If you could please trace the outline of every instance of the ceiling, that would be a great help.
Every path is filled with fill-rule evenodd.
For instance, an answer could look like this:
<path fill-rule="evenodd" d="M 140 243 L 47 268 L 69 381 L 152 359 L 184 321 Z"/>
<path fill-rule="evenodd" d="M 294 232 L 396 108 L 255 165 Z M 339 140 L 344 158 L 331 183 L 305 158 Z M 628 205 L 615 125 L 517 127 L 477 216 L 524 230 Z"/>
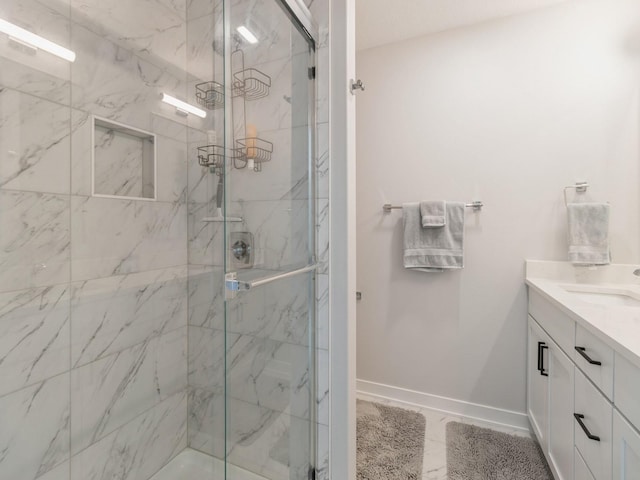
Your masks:
<path fill-rule="evenodd" d="M 361 50 L 445 30 L 478 23 L 492 19 L 512 15 L 563 2 L 568 0 L 372 0 L 356 0 L 356 28 L 357 50 Z"/>

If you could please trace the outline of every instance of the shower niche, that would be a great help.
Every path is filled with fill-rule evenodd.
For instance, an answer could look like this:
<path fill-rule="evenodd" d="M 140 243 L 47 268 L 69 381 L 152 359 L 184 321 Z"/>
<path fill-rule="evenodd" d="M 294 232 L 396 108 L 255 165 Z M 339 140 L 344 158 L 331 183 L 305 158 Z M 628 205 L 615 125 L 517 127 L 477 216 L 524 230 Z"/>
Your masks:
<path fill-rule="evenodd" d="M 156 138 L 155 134 L 104 118 L 93 116 L 92 141 L 92 196 L 144 200 L 156 200 L 157 196 L 156 185 Z"/>

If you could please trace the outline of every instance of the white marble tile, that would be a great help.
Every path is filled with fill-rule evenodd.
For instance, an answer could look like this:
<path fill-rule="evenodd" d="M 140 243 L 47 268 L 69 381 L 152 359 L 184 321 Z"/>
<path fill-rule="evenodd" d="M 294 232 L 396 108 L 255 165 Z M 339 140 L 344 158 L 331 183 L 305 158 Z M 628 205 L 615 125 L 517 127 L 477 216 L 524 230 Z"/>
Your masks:
<path fill-rule="evenodd" d="M 189 305 L 188 322 L 190 326 L 196 326 L 224 330 L 224 271 L 223 267 L 208 267 L 189 265 L 189 279 L 188 283 Z"/>
<path fill-rule="evenodd" d="M 7 88 L 0 87 L 0 188 L 6 189 L 69 194 L 70 139 L 70 108 Z"/>
<path fill-rule="evenodd" d="M 308 265 L 310 258 L 308 233 L 309 217 L 308 201 L 304 200 L 283 200 L 277 201 L 243 202 L 241 206 L 242 214 L 245 220 L 244 228 L 254 235 L 255 267 L 268 270 L 285 270 L 294 266 Z"/>
<path fill-rule="evenodd" d="M 227 449 L 229 462 L 250 471 L 269 478 L 289 478 L 289 464 L 282 457 L 282 448 L 275 448 L 279 442 L 288 441 L 290 425 L 292 417 L 286 414 L 239 400 L 234 400 L 227 408 L 227 428 L 228 436 Z M 298 440 L 301 446 L 307 445 L 307 437 L 301 436 Z"/>
<path fill-rule="evenodd" d="M 189 20 L 198 18 L 205 15 L 211 15 L 214 11 L 215 8 L 222 4 L 223 0 L 186 0 L 187 18 Z"/>
<path fill-rule="evenodd" d="M 63 374 L 38 384 L 26 388 L 0 398 L 0 453 L 0 476 L 4 479 L 34 480 L 62 463 L 69 458 L 69 374 Z"/>
<path fill-rule="evenodd" d="M 446 461 L 446 443 L 427 439 L 426 438 L 423 455 L 423 472 L 422 479 L 435 480 L 446 480 L 447 476 Z"/>
<path fill-rule="evenodd" d="M 21 47 L 17 44 L 4 40 L 0 44 L 0 84 L 33 94 L 52 101 L 68 104 L 70 96 L 69 84 L 70 74 L 70 63 L 63 59 L 42 50 L 35 52 Z M 59 0 L 59 8 L 52 8 L 53 2 L 40 2 L 33 0 L 5 0 L 0 5 L 0 17 L 62 46 L 70 49 L 70 23 L 68 17 L 69 0 Z"/>
<path fill-rule="evenodd" d="M 187 356 L 186 328 L 181 328 L 105 358 L 73 370 L 71 375 L 72 407 L 72 451 L 76 453 L 103 438 L 161 401 L 186 388 Z"/>
<path fill-rule="evenodd" d="M 328 274 L 329 272 L 329 254 L 330 212 L 330 204 L 328 199 L 318 199 L 316 205 L 317 215 L 316 236 L 316 250 L 317 260 L 320 266 L 318 270 L 319 273 Z"/>
<path fill-rule="evenodd" d="M 326 350 L 316 350 L 316 357 L 317 361 L 316 368 L 316 373 L 317 381 L 316 394 L 317 422 L 324 425 L 329 425 L 329 352 Z"/>
<path fill-rule="evenodd" d="M 329 427 L 325 425 L 319 424 L 317 428 L 316 436 L 317 440 L 316 450 L 317 452 L 316 465 L 317 480 L 329 480 Z"/>
<path fill-rule="evenodd" d="M 284 413 L 275 412 L 239 401 L 234 404 L 227 422 L 230 434 L 228 459 L 230 463 L 237 466 L 268 478 L 306 478 L 309 466 L 309 424 L 306 420 L 302 420 Z"/>
<path fill-rule="evenodd" d="M 316 277 L 316 316 L 315 320 L 316 324 L 316 347 L 319 349 L 329 350 L 329 276 L 325 274 L 318 274 Z"/>
<path fill-rule="evenodd" d="M 70 463 L 68 459 L 66 461 L 51 470 L 40 476 L 36 480 L 69 480 L 70 472 Z"/>
<path fill-rule="evenodd" d="M 38 65 L 42 70 L 26 65 L 18 61 L 12 60 L 0 53 L 0 87 L 12 88 L 12 89 L 36 96 L 45 100 L 57 103 L 63 106 L 70 106 L 71 86 L 69 79 L 70 65 L 63 60 L 59 61 L 66 63 L 65 68 L 67 72 L 62 78 L 56 77 L 54 73 L 47 72 L 42 66 L 43 62 Z M 28 56 L 29 60 L 33 57 Z"/>
<path fill-rule="evenodd" d="M 71 4 L 74 22 L 88 26 L 93 32 L 114 42 L 126 49 L 153 61 L 160 67 L 184 70 L 186 66 L 186 23 L 184 19 L 186 12 L 184 2 L 167 0 L 139 0 L 127 4 L 125 9 L 118 0 L 71 0 Z"/>
<path fill-rule="evenodd" d="M 187 324 L 187 267 L 183 266 L 171 268 L 73 283 L 71 307 L 72 321 L 72 364 L 75 368 L 120 351 Z"/>
<path fill-rule="evenodd" d="M 72 206 L 72 240 L 73 244 L 72 269 L 72 277 L 74 281 L 98 278 L 186 264 L 187 256 L 187 208 L 185 204 L 74 196 L 71 200 Z"/>
<path fill-rule="evenodd" d="M 329 169 L 329 123 L 322 123 L 317 126 L 316 157 L 316 177 L 317 183 L 316 198 L 329 199 L 329 186 L 330 182 Z"/>
<path fill-rule="evenodd" d="M 187 23 L 187 70 L 190 76 L 194 77 L 202 82 L 217 80 L 220 84 L 224 82 L 223 57 L 214 51 L 214 41 L 222 41 L 223 29 L 223 14 L 221 3 L 215 13 L 202 16 L 194 19 L 190 19 Z"/>
<path fill-rule="evenodd" d="M 158 200 L 168 202 L 186 202 L 187 188 L 187 162 L 198 162 L 192 157 L 187 157 L 187 147 L 184 141 L 180 141 L 163 136 L 157 136 L 157 160 L 156 164 L 157 172 L 157 186 L 156 191 Z"/>
<path fill-rule="evenodd" d="M 310 403 L 309 364 L 309 355 L 308 348 L 267 339 L 243 335 L 234 340 L 227 335 L 226 384 L 228 398 L 237 399 L 277 411 L 286 412 L 301 418 L 308 418 Z"/>
<path fill-rule="evenodd" d="M 176 114 L 175 108 L 161 102 L 161 92 L 186 100 L 186 75 L 183 68 L 177 72 L 163 69 L 77 24 L 73 24 L 72 31 L 73 47 L 77 50 L 78 56 L 72 67 L 73 81 L 73 107 L 78 110 L 121 122 L 129 126 L 173 138 L 174 130 L 186 124 L 186 119 Z M 158 118 L 170 119 L 170 122 L 158 122 Z"/>
<path fill-rule="evenodd" d="M 264 74 L 271 77 L 271 85 L 268 96 L 260 99 L 245 102 L 246 114 L 246 123 L 251 123 L 256 126 L 258 133 L 282 129 L 290 129 L 292 125 L 292 104 L 294 100 L 292 90 L 293 76 L 291 59 L 287 57 L 259 65 L 258 69 Z M 245 64 L 245 68 L 253 66 Z"/>
<path fill-rule="evenodd" d="M 308 6 L 314 20 L 318 26 L 319 34 L 318 47 L 325 47 L 328 45 L 329 29 L 329 0 L 310 0 Z"/>
<path fill-rule="evenodd" d="M 69 302 L 69 288 L 65 285 L 24 290 L 0 294 L 0 378 L 4 379 L 0 385 L 0 396 L 54 376 L 69 370 L 69 331 L 70 327 Z"/>
<path fill-rule="evenodd" d="M 179 392 L 138 416 L 122 427 L 73 457 L 71 461 L 71 480 L 136 480 L 149 478 L 186 447 L 187 430 L 186 423 L 186 415 L 187 405 L 186 392 Z"/>
<path fill-rule="evenodd" d="M 225 478 L 225 470 L 227 478 L 235 480 L 266 480 L 264 477 L 256 475 L 241 468 L 226 464 L 221 458 L 215 458 L 196 450 L 188 448 L 177 456 L 155 476 L 150 480 L 178 480 L 211 479 L 216 480 Z"/>
<path fill-rule="evenodd" d="M 0 292 L 63 283 L 69 281 L 69 255 L 70 251 L 69 216 L 69 197 L 48 194 L 24 192 L 0 191 L 0 231 L 4 233 L 0 239 Z"/>
<path fill-rule="evenodd" d="M 191 387 L 196 387 L 219 393 L 223 392 L 225 379 L 225 331 L 218 330 L 189 326 L 188 382 Z M 235 342 L 238 336 L 236 335 L 227 335 L 227 342 Z"/>
<path fill-rule="evenodd" d="M 311 274 L 286 279 L 266 285 L 258 289 L 240 294 L 237 298 L 227 304 L 227 319 L 226 328 L 227 332 L 253 336 L 268 339 L 304 346 L 308 345 L 309 321 L 309 294 Z"/>
<path fill-rule="evenodd" d="M 215 204 L 207 203 L 189 203 L 188 208 L 189 212 L 188 217 L 189 265 L 224 266 L 224 231 L 225 227 L 224 222 L 205 222 L 204 218 L 216 216 Z"/>
<path fill-rule="evenodd" d="M 188 421 L 188 429 L 189 433 L 188 446 L 195 449 L 220 458 L 224 458 L 225 436 L 225 400 L 223 392 L 216 392 L 209 390 L 190 387 L 189 394 Z"/>
<path fill-rule="evenodd" d="M 316 79 L 317 87 L 316 94 L 317 98 L 316 103 L 316 119 L 319 124 L 329 122 L 329 102 L 330 80 L 329 72 L 330 64 L 330 56 L 328 47 L 318 48 L 316 60 Z"/>

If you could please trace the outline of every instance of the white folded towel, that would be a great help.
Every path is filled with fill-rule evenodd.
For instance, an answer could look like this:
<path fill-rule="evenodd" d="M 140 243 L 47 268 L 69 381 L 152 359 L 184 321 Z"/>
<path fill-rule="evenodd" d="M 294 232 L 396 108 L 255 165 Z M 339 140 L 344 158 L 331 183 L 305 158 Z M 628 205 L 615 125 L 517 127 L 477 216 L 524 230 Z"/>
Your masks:
<path fill-rule="evenodd" d="M 446 224 L 445 201 L 422 201 L 420 204 L 420 210 L 422 225 L 423 228 L 437 228 L 444 227 Z"/>
<path fill-rule="evenodd" d="M 404 267 L 408 269 L 427 272 L 440 272 L 446 270 L 463 268 L 463 244 L 464 234 L 465 204 L 458 202 L 445 202 L 446 224 L 443 228 L 423 228 L 419 203 L 403 204 L 404 236 Z"/>
<path fill-rule="evenodd" d="M 610 263 L 609 228 L 610 206 L 605 203 L 571 203 L 567 205 L 568 223 L 569 261 L 577 265 L 605 265 Z"/>

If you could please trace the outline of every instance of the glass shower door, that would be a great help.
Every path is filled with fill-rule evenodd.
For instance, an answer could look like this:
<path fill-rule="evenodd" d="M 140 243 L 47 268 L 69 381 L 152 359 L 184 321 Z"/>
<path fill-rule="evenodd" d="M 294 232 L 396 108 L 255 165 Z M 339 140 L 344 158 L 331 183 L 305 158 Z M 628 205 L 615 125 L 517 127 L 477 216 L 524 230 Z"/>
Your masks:
<path fill-rule="evenodd" d="M 315 375 L 314 370 L 315 346 L 315 184 L 313 164 L 315 119 L 314 110 L 314 78 L 315 42 L 285 1 L 275 0 L 256 2 L 231 0 L 225 3 L 226 45 L 226 90 L 225 137 L 228 160 L 224 177 L 225 207 L 225 440 L 226 479 L 253 478 L 307 480 L 313 473 L 315 445 Z"/>

